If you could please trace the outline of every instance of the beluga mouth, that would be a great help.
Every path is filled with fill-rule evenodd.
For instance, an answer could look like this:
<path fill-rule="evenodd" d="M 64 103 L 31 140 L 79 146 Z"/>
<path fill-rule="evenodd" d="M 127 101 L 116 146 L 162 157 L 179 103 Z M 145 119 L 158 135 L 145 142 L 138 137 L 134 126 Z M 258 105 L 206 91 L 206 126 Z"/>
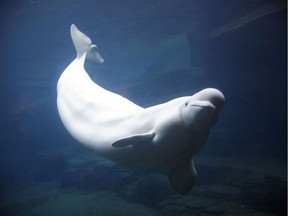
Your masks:
<path fill-rule="evenodd" d="M 216 109 L 216 108 L 213 104 L 208 101 L 194 100 L 196 101 L 194 101 L 191 103 L 187 103 L 187 106 L 194 107 L 203 108 L 207 108 Z"/>

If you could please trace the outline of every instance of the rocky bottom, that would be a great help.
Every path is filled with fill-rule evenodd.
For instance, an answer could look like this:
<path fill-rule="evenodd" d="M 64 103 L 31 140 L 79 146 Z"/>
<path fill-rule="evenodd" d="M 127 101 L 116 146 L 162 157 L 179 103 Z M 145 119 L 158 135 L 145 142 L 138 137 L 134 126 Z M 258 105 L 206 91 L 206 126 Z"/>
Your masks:
<path fill-rule="evenodd" d="M 111 162 L 86 152 L 60 161 L 58 157 L 52 154 L 45 156 L 44 165 L 39 163 L 39 170 L 35 171 L 34 183 L 27 188 L 7 193 L 1 198 L 0 215 L 11 216 L 53 216 L 57 215 L 82 216 L 106 216 L 110 215 L 125 216 L 157 215 L 204 216 L 218 215 L 225 216 L 271 216 L 286 215 L 287 192 L 286 163 L 265 158 L 223 158 L 199 157 L 194 159 L 195 165 L 198 172 L 198 177 L 195 187 L 188 195 L 182 196 L 174 192 L 168 181 L 166 173 L 151 173 L 135 171 L 121 167 Z"/>

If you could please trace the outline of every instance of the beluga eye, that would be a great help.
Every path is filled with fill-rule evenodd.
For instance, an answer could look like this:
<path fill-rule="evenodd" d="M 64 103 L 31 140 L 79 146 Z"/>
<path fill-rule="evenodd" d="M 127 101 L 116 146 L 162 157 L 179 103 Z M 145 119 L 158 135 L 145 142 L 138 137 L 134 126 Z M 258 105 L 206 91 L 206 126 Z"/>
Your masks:
<path fill-rule="evenodd" d="M 188 102 L 187 103 L 186 101 L 185 106 L 188 106 Z"/>

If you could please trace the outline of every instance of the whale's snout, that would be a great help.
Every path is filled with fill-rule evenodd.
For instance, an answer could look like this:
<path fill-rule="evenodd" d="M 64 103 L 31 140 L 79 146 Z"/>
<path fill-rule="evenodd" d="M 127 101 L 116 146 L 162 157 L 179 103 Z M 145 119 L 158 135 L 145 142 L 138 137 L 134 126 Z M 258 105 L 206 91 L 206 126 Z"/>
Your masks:
<path fill-rule="evenodd" d="M 225 99 L 224 95 L 218 90 L 213 88 L 207 88 L 197 93 L 191 97 L 189 99 L 185 104 L 182 110 L 182 118 L 185 124 L 195 130 L 202 130 L 205 128 L 209 128 L 216 123 L 217 119 L 221 109 L 224 105 Z"/>
<path fill-rule="evenodd" d="M 217 110 L 219 110 L 223 107 L 225 100 L 225 98 L 221 91 L 218 90 L 214 88 L 208 88 L 201 91 L 194 95 L 195 99 L 197 98 L 197 100 L 206 101 L 210 102 Z"/>

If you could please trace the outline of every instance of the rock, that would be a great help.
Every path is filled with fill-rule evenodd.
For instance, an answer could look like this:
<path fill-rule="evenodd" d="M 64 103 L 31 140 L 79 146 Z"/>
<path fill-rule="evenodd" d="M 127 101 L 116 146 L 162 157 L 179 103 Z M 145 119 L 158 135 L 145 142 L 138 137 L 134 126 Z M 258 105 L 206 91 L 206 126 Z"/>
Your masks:
<path fill-rule="evenodd" d="M 90 157 L 89 154 L 84 154 L 69 161 L 68 167 L 65 171 L 60 182 L 60 188 L 77 188 L 85 190 L 112 190 L 114 186 L 115 173 L 114 170 L 116 165 L 112 162 L 106 160 L 95 156 Z"/>
<path fill-rule="evenodd" d="M 204 213 L 202 214 L 205 215 L 205 210 L 209 207 L 216 206 L 219 204 L 219 200 L 215 199 L 208 198 L 192 195 L 188 195 L 183 197 L 178 195 L 176 196 L 171 196 L 167 199 L 166 200 L 161 202 L 160 206 L 164 215 L 200 215 L 200 213 Z"/>
<path fill-rule="evenodd" d="M 252 208 L 258 209 L 267 212 L 276 212 L 280 214 L 278 215 L 283 215 L 286 210 L 287 199 L 286 197 L 287 193 L 287 189 L 286 182 L 277 177 L 271 176 L 267 176 L 266 178 L 252 179 L 247 179 L 247 181 L 242 183 L 240 198 L 241 203 Z"/>
<path fill-rule="evenodd" d="M 114 183 L 113 185 L 114 178 L 113 173 L 113 169 L 102 165 L 103 166 L 100 165 L 93 167 L 87 167 L 75 169 L 76 168 L 70 168 L 66 170 L 62 178 L 60 185 L 63 188 L 68 188 L 66 187 L 73 188 L 78 188 L 86 190 L 94 191 L 95 190 L 112 190 Z"/>
<path fill-rule="evenodd" d="M 172 188 L 168 180 L 167 176 L 161 174 L 157 174 L 153 173 L 154 174 L 144 174 L 139 177 L 139 179 L 137 187 L 137 197 L 138 202 L 139 202 L 152 207 L 157 207 L 158 203 L 170 195 L 175 193 Z"/>
<path fill-rule="evenodd" d="M 126 184 L 122 185 L 120 185 L 117 191 L 118 195 L 124 199 L 128 201 L 130 201 L 135 202 L 137 199 L 137 190 L 138 182 L 136 181 Z"/>
<path fill-rule="evenodd" d="M 238 185 L 238 182 L 247 176 L 251 172 L 248 170 L 242 169 L 234 167 L 222 166 L 218 166 L 198 165 L 196 164 L 198 176 L 197 174 L 197 184 L 200 185 L 212 185 L 210 184 L 217 185 L 230 185 L 228 186 L 234 185 Z M 210 177 L 213 176 L 212 178 Z"/>
<path fill-rule="evenodd" d="M 43 182 L 52 180 L 57 179 L 59 179 L 62 175 L 67 165 L 65 158 L 61 156 L 55 155 L 52 155 L 44 157 L 40 157 L 37 159 L 37 163 L 35 165 L 34 177 L 33 179 L 37 182 Z"/>
<path fill-rule="evenodd" d="M 88 189 L 85 180 L 87 180 L 87 177 L 92 176 L 94 169 L 92 168 L 69 168 L 65 170 L 65 171 L 60 182 L 60 187 L 63 188 L 84 188 Z"/>
<path fill-rule="evenodd" d="M 222 185 L 208 185 L 202 186 L 204 185 L 198 185 L 192 193 L 203 196 L 207 198 L 209 198 L 223 200 L 230 202 L 238 202 L 239 200 L 240 192 L 240 188 L 234 186 Z"/>

